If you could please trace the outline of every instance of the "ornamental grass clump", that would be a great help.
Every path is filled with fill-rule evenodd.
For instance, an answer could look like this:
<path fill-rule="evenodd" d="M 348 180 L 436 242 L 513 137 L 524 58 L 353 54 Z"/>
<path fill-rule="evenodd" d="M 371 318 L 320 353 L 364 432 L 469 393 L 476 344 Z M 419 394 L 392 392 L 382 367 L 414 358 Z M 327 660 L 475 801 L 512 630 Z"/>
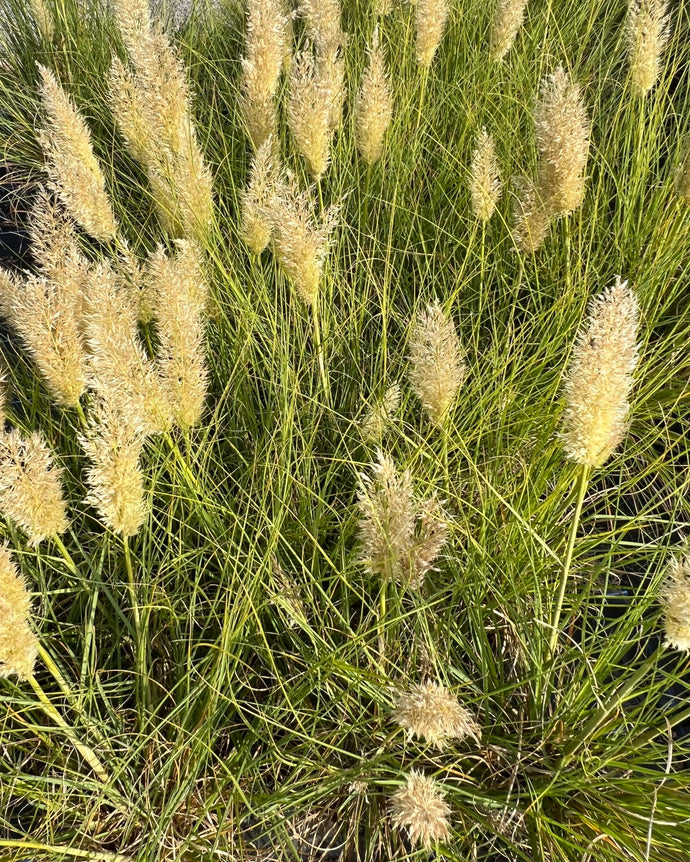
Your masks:
<path fill-rule="evenodd" d="M 419 589 L 449 538 L 449 517 L 435 496 L 421 501 L 414 495 L 411 471 L 398 472 L 393 459 L 379 451 L 376 463 L 372 467 L 371 475 L 361 474 L 358 495 L 360 514 L 359 529 L 361 544 L 360 559 L 370 573 L 379 577 L 385 582 L 392 581 L 406 588 Z"/>
<path fill-rule="evenodd" d="M 362 78 L 362 82 L 355 105 L 357 146 L 363 161 L 370 166 L 376 163 L 381 157 L 385 135 L 393 117 L 393 101 L 383 48 L 379 44 L 376 35 L 373 44 L 368 50 L 369 61 Z"/>
<path fill-rule="evenodd" d="M 416 7 L 416 52 L 418 64 L 425 69 L 430 67 L 444 34 L 450 12 L 448 0 L 417 0 Z"/>
<path fill-rule="evenodd" d="M 523 23 L 528 0 L 498 0 L 494 15 L 490 39 L 490 56 L 495 61 L 500 61 L 508 54 Z"/>
<path fill-rule="evenodd" d="M 494 212 L 501 194 L 501 182 L 494 138 L 483 128 L 478 137 L 472 160 L 470 178 L 470 187 L 472 207 L 475 217 L 485 223 L 490 219 Z"/>
<path fill-rule="evenodd" d="M 587 321 L 578 334 L 564 388 L 566 404 L 560 436 L 567 458 L 583 466 L 596 467 L 603 465 L 620 445 L 628 429 L 629 396 L 633 385 L 633 375 L 639 356 L 637 337 L 639 310 L 636 298 L 626 282 L 617 277 L 615 283 L 592 301 Z"/>
<path fill-rule="evenodd" d="M 59 197 L 74 220 L 91 236 L 104 242 L 113 241 L 116 233 L 116 224 L 110 201 L 106 192 L 104 175 L 93 151 L 91 134 L 83 118 L 70 98 L 57 81 L 52 71 L 38 63 L 40 78 L 39 89 L 45 114 L 45 122 L 39 136 L 46 158 L 51 187 Z"/>
<path fill-rule="evenodd" d="M 661 601 L 663 609 L 664 619 L 665 647 L 686 651 L 690 650 L 690 558 L 687 554 L 681 557 L 671 559 L 668 568 L 668 575 L 661 592 Z"/>
<path fill-rule="evenodd" d="M 32 676 L 38 652 L 38 639 L 30 627 L 31 611 L 31 600 L 27 582 L 20 574 L 13 560 L 7 543 L 1 543 L 0 548 L 0 677 L 16 676 L 20 680 L 25 680 Z"/>
<path fill-rule="evenodd" d="M 626 24 L 626 32 L 631 83 L 636 96 L 645 97 L 658 81 L 661 69 L 661 57 L 669 38 L 670 28 L 666 2 L 662 0 L 629 0 Z"/>
<path fill-rule="evenodd" d="M 66 531 L 69 525 L 62 485 L 62 470 L 56 465 L 54 456 L 41 433 L 33 432 L 26 436 L 16 429 L 0 433 L 0 512 L 25 532 L 30 546 L 36 546 L 45 539 L 58 536 Z"/>
<path fill-rule="evenodd" d="M 410 359 L 409 376 L 412 388 L 434 425 L 441 426 L 446 418 L 465 378 L 466 366 L 463 350 L 452 319 L 444 312 L 439 302 L 436 300 L 415 318 L 410 338 Z"/>
<path fill-rule="evenodd" d="M 542 81 L 539 98 L 534 109 L 534 120 L 539 161 L 538 188 L 540 197 L 550 214 L 556 216 L 566 215 L 581 207 L 585 189 L 585 172 L 589 150 L 590 124 L 579 87 L 572 81 L 560 65 L 554 73 Z"/>
<path fill-rule="evenodd" d="M 450 807 L 444 799 L 444 795 L 435 781 L 414 768 L 408 775 L 405 785 L 393 794 L 390 800 L 389 807 L 393 824 L 407 833 L 413 845 L 421 844 L 427 851 L 435 843 L 447 840 L 450 836 Z"/>
<path fill-rule="evenodd" d="M 443 751 L 449 741 L 463 739 L 469 735 L 479 741 L 481 730 L 471 712 L 461 705 L 456 697 L 440 683 L 428 681 L 413 686 L 409 689 L 398 693 L 393 716 L 398 725 L 406 730 L 410 739 L 416 736 Z"/>

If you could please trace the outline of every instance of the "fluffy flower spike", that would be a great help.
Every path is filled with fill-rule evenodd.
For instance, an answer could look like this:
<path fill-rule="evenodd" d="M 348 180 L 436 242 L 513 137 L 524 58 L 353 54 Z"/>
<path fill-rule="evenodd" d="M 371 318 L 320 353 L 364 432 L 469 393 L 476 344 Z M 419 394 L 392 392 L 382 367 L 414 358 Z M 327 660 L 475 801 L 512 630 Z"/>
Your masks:
<path fill-rule="evenodd" d="M 639 313 L 637 300 L 625 281 L 617 278 L 614 284 L 591 302 L 588 320 L 578 334 L 565 384 L 566 405 L 561 436 L 567 457 L 579 464 L 594 467 L 604 464 L 620 444 L 627 430 L 628 399 L 633 383 L 633 373 L 638 360 L 637 334 Z"/>
<path fill-rule="evenodd" d="M 449 816 L 450 809 L 436 783 L 419 771 L 411 770 L 404 785 L 390 799 L 391 820 L 396 827 L 406 830 L 413 844 L 420 844 L 428 850 L 434 843 L 448 839 L 450 832 Z"/>
<path fill-rule="evenodd" d="M 481 735 L 481 730 L 475 719 L 467 709 L 461 706 L 456 697 L 438 683 L 427 681 L 399 694 L 393 716 L 397 723 L 407 731 L 410 738 L 417 736 L 442 750 L 450 740 L 471 736 L 478 740 Z"/>
<path fill-rule="evenodd" d="M 21 681 L 32 675 L 38 649 L 37 639 L 30 626 L 31 604 L 27 583 L 19 573 L 13 561 L 7 544 L 0 544 L 0 677 L 17 676 Z"/>

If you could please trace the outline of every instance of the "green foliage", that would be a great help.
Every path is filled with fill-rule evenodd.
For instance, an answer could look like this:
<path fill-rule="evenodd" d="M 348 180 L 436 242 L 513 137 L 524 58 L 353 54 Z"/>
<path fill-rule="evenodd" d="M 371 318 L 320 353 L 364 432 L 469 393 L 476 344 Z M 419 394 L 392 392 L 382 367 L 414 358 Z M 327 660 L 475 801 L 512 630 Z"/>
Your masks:
<path fill-rule="evenodd" d="M 288 859 L 344 842 L 348 859 L 402 859 L 416 852 L 390 824 L 386 804 L 413 766 L 440 782 L 452 811 L 453 839 L 434 850 L 439 857 L 460 860 L 685 860 L 690 836 L 687 657 L 665 649 L 658 594 L 670 555 L 688 530 L 688 313 L 690 212 L 672 191 L 689 113 L 687 7 L 678 3 L 659 84 L 644 101 L 634 98 L 626 75 L 623 0 L 561 0 L 533 5 L 505 63 L 488 62 L 492 5 L 471 0 L 454 5 L 447 32 L 427 77 L 416 68 L 413 6 L 399 6 L 378 25 L 392 74 L 396 106 L 382 161 L 369 170 L 357 158 L 352 110 L 347 109 L 319 193 L 341 210 L 320 302 L 322 340 L 331 398 L 324 397 L 310 320 L 269 251 L 252 261 L 240 240 L 239 207 L 251 157 L 237 101 L 244 16 L 231 2 L 214 14 L 194 14 L 175 38 L 193 84 L 199 141 L 215 176 L 218 215 L 206 251 L 215 309 L 207 336 L 212 388 L 201 428 L 149 442 L 144 463 L 152 502 L 151 522 L 129 546 L 143 634 L 143 677 L 139 679 L 125 550 L 85 505 L 79 415 L 55 408 L 27 356 L 3 335 L 2 348 L 10 370 L 9 420 L 21 429 L 42 429 L 65 467 L 72 526 L 63 553 L 50 541 L 33 550 L 6 525 L 0 526 L 33 589 L 41 640 L 75 693 L 70 705 L 40 661 L 35 675 L 79 735 L 97 752 L 111 779 L 102 787 L 61 730 L 38 711 L 27 685 L 4 679 L 1 690 L 0 857 L 10 859 L 104 858 L 119 853 L 136 860 Z M 23 1 L 2 0 L 1 157 L 32 186 L 44 180 L 36 136 L 36 60 L 54 69 L 89 121 L 124 236 L 141 255 L 162 238 L 144 173 L 127 155 L 106 104 L 110 51 L 121 49 L 109 14 L 96 2 L 46 0 L 57 20 L 52 44 L 38 38 Z M 642 350 L 628 436 L 622 449 L 588 483 L 555 652 L 550 658 L 549 627 L 576 500 L 576 469 L 565 461 L 558 438 L 563 373 L 587 303 L 619 274 L 628 279 L 640 301 Z M 453 518 L 450 543 L 419 593 L 372 580 L 358 559 L 357 485 L 377 454 L 360 432 L 363 416 L 396 380 L 404 396 L 383 444 L 401 469 L 411 469 L 420 497 L 438 491 Z M 537 170 L 531 113 L 540 80 L 561 62 L 581 85 L 593 125 L 585 205 L 553 226 L 542 250 L 523 257 L 511 243 L 512 176 Z M 467 354 L 467 378 L 443 432 L 431 427 L 405 381 L 410 319 L 436 297 L 453 317 Z M 391 719 L 392 691 L 429 677 L 455 691 L 482 726 L 481 744 L 465 741 L 439 752 L 406 737 Z M 473 145 L 483 125 L 495 136 L 506 193 L 485 230 L 471 215 L 468 180 Z M 352 107 L 376 21 L 368 2 L 347 0 L 346 8 L 348 104 Z M 281 154 L 304 186 L 306 173 L 284 128 Z"/>

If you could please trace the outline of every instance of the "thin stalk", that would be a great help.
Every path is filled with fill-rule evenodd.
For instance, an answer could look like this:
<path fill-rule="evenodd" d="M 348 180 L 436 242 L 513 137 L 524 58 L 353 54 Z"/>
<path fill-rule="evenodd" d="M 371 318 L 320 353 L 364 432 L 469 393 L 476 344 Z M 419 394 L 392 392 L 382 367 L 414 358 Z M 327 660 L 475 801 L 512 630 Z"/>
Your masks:
<path fill-rule="evenodd" d="M 327 403 L 330 404 L 330 390 L 328 378 L 326 372 L 321 335 L 320 322 L 320 317 L 317 297 L 312 306 L 312 312 L 313 332 L 321 382 L 322 387 Z"/>
<path fill-rule="evenodd" d="M 567 296 L 571 296 L 572 286 L 572 277 L 571 262 L 572 258 L 571 253 L 571 235 L 570 222 L 571 216 L 567 215 L 564 219 L 565 254 L 566 256 L 566 292 Z"/>
<path fill-rule="evenodd" d="M 33 674 L 28 676 L 28 681 L 38 698 L 43 710 L 54 723 L 62 729 L 67 737 L 91 768 L 102 783 L 109 784 L 110 778 L 103 765 L 93 750 L 79 739 L 74 730 L 59 713 L 47 696 Z"/>
<path fill-rule="evenodd" d="M 415 131 L 416 134 L 419 130 L 421 123 L 422 115 L 425 103 L 426 94 L 429 71 L 428 67 L 424 66 L 422 70 L 422 75 L 420 96 L 418 104 L 417 115 L 417 121 Z"/>
<path fill-rule="evenodd" d="M 585 494 L 587 489 L 589 473 L 589 467 L 581 465 L 577 483 L 577 500 L 576 507 L 572 522 L 568 544 L 563 564 L 556 602 L 551 625 L 551 634 L 548 649 L 548 656 L 552 655 L 557 644 L 561 614 L 565 593 L 573 556 L 574 547 L 581 516 Z"/>
<path fill-rule="evenodd" d="M 56 533 L 52 538 L 63 558 L 74 575 L 79 576 L 79 571 L 72 557 L 59 536 Z"/>
<path fill-rule="evenodd" d="M 123 540 L 124 555 L 130 599 L 135 630 L 135 669 L 141 696 L 139 705 L 141 710 L 146 704 L 148 699 L 146 682 L 145 639 L 144 632 L 141 622 L 141 617 L 135 581 L 130 547 L 128 537 L 124 535 Z"/>
<path fill-rule="evenodd" d="M 53 857 L 65 856 L 97 862 L 133 862 L 133 857 L 118 853 L 112 853 L 104 851 L 92 851 L 71 847 L 47 844 L 28 840 L 8 839 L 0 839 L 0 847 L 4 848 L 22 850 L 31 850 L 49 854 Z"/>

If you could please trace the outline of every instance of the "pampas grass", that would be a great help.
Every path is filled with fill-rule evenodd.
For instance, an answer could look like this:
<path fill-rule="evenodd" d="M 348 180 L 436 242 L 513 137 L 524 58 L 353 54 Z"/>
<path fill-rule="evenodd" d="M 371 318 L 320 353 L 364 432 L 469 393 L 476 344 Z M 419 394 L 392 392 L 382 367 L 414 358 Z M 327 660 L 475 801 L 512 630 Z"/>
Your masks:
<path fill-rule="evenodd" d="M 12 565 L 0 594 L 2 858 L 114 862 L 275 858 L 397 860 L 432 854 L 450 861 L 493 860 L 686 862 L 689 763 L 685 536 L 689 522 L 687 421 L 690 212 L 686 206 L 687 20 L 675 11 L 648 95 L 635 97 L 624 3 L 358 4 L 194 3 L 190 9 L 151 14 L 147 0 L 43 0 L 55 27 L 47 40 L 22 0 L 0 0 L 2 178 L 0 540 Z M 74 139 L 82 180 L 68 185 L 40 141 L 52 129 L 44 77 Z"/>

